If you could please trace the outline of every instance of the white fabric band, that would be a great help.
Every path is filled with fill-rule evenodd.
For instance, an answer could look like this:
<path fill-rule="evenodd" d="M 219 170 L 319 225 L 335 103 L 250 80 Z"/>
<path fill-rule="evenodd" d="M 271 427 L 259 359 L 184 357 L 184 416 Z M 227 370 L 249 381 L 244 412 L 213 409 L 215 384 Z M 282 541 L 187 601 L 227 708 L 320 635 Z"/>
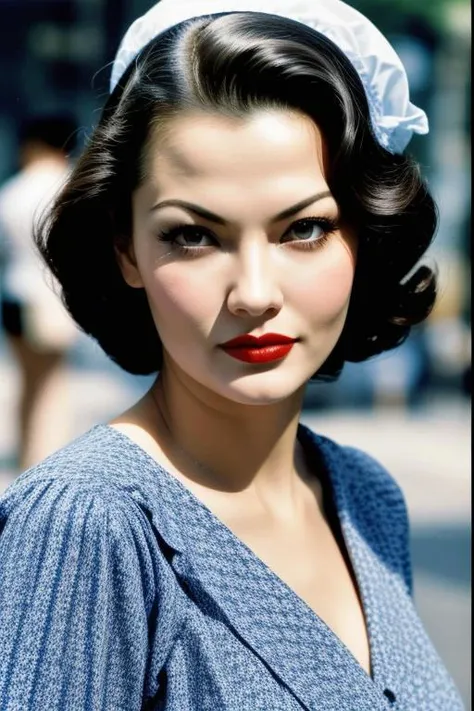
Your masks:
<path fill-rule="evenodd" d="M 428 134 L 428 121 L 425 112 L 410 102 L 407 75 L 399 57 L 384 35 L 361 13 L 340 0 L 161 0 L 130 26 L 120 45 L 113 66 L 109 90 L 114 90 L 126 70 L 142 50 L 152 39 L 173 26 L 193 18 L 229 12 L 257 12 L 275 15 L 298 21 L 316 30 L 334 42 L 344 53 L 358 72 L 365 89 L 370 109 L 374 130 L 381 145 L 393 153 L 402 153 L 414 134 Z"/>

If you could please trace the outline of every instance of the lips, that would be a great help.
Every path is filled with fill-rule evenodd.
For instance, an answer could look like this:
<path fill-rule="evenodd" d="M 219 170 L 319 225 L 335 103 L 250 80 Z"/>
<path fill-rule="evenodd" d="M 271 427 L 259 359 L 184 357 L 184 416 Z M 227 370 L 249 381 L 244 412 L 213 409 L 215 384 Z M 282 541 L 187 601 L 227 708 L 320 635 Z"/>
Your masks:
<path fill-rule="evenodd" d="M 244 362 L 253 363 L 265 363 L 283 359 L 291 350 L 297 339 L 279 334 L 269 333 L 259 337 L 248 334 L 234 338 L 220 346 L 227 354 L 236 359 Z"/>
<path fill-rule="evenodd" d="M 286 345 L 290 343 L 294 343 L 296 339 L 291 338 L 280 334 L 268 333 L 258 337 L 250 334 L 239 336 L 221 345 L 223 349 L 238 347 L 260 347 L 278 345 Z"/>

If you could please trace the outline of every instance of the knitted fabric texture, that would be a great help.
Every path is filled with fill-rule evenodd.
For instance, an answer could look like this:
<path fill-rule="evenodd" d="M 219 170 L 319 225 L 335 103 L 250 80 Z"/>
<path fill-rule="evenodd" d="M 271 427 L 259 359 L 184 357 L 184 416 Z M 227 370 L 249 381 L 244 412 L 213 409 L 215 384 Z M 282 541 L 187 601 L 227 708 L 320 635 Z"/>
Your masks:
<path fill-rule="evenodd" d="M 308 456 L 320 462 L 359 588 L 369 632 L 373 673 L 369 676 L 330 628 L 190 491 L 124 435 L 109 426 L 101 424 L 23 475 L 0 497 L 0 709 L 4 711 L 246 711 L 462 711 L 462 704 L 449 676 L 423 628 L 412 602 L 407 515 L 400 488 L 380 465 L 359 450 L 342 447 L 300 426 L 298 435 Z"/>

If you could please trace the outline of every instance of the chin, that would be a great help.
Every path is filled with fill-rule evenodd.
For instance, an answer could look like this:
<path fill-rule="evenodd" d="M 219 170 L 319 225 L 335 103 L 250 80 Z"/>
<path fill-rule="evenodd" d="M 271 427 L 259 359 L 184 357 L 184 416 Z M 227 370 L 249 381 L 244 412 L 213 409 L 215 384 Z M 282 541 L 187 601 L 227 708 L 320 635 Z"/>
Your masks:
<path fill-rule="evenodd" d="M 181 377 L 191 390 L 197 387 L 198 391 L 204 389 L 210 397 L 222 398 L 230 403 L 252 406 L 270 406 L 292 400 L 302 402 L 305 388 L 308 382 L 327 357 L 319 352 L 311 357 L 291 363 L 287 362 L 277 362 L 254 367 L 241 366 L 236 372 L 235 368 L 222 367 L 220 363 L 207 361 L 188 363 L 174 361 L 174 369 L 181 373 Z"/>
<path fill-rule="evenodd" d="M 296 377 L 274 371 L 262 373 L 256 373 L 238 378 L 231 382 L 223 383 L 215 390 L 229 400 L 243 405 L 260 406 L 271 406 L 295 398 L 302 398 L 305 386 L 312 374 L 311 372 L 307 378 Z"/>

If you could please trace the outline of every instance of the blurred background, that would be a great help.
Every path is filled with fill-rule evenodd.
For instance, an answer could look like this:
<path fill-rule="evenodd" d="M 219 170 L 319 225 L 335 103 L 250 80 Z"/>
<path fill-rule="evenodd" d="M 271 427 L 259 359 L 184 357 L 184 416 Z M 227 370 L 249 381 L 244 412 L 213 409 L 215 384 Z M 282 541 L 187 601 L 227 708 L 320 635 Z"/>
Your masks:
<path fill-rule="evenodd" d="M 438 264 L 442 294 L 431 317 L 400 349 L 363 364 L 348 364 L 338 383 L 309 385 L 303 419 L 318 431 L 372 453 L 389 468 L 404 490 L 411 516 L 416 603 L 438 651 L 457 682 L 468 710 L 470 702 L 470 455 L 471 331 L 470 288 L 471 253 L 470 238 L 470 49 L 470 3 L 463 0 L 352 0 L 351 4 L 366 14 L 390 39 L 403 60 L 410 80 L 412 101 L 427 111 L 431 129 L 428 137 L 415 137 L 408 148 L 420 162 L 440 209 L 439 233 L 426 261 Z M 154 4 L 147 0 L 0 0 L 0 194 L 23 165 L 18 127 L 33 116 L 67 112 L 77 124 L 75 158 L 97 119 L 108 90 L 110 66 L 121 37 L 131 21 Z M 35 426 L 43 444 L 53 432 L 49 447 L 57 446 L 131 404 L 148 386 L 151 379 L 129 376 L 105 358 L 98 346 L 77 331 L 52 347 L 61 354 L 49 371 L 45 364 L 45 333 L 29 355 L 42 352 L 41 373 L 28 387 L 14 340 L 3 323 L 0 333 L 0 493 L 22 468 L 19 454 L 24 430 L 20 411 L 26 395 L 38 398 Z M 0 291 L 5 282 L 5 269 L 0 270 Z M 2 256 L 2 236 L 0 232 L 0 267 Z M 4 268 L 8 251 L 3 247 Z"/>

